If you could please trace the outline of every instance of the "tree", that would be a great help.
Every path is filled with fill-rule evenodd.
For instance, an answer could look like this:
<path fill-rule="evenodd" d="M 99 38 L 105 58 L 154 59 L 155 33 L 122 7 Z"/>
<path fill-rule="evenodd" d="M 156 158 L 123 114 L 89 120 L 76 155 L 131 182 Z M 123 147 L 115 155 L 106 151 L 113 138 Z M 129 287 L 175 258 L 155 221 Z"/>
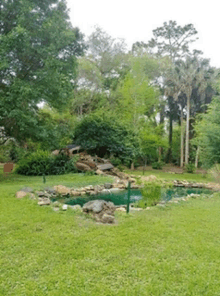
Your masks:
<path fill-rule="evenodd" d="M 114 107 L 115 101 L 114 93 L 120 80 L 125 76 L 128 70 L 127 56 L 125 53 L 126 46 L 123 40 L 119 39 L 114 39 L 100 28 L 96 27 L 93 33 L 88 37 L 87 44 L 88 47 L 85 56 L 78 59 L 78 76 L 76 82 L 77 87 L 75 88 L 71 106 L 73 114 L 75 111 L 80 115 L 87 114 L 103 107 L 106 109 Z"/>
<path fill-rule="evenodd" d="M 53 0 L 41 1 L 37 0 L 15 1 L 2 0 L 0 6 L 0 94 L 1 98 L 0 103 L 0 126 L 4 126 L 6 135 L 16 138 L 19 142 L 23 142 L 27 138 L 32 137 L 38 130 L 38 104 L 41 102 L 46 102 L 53 107 L 60 108 L 68 102 L 69 95 L 73 88 L 73 83 L 76 76 L 77 57 L 82 55 L 85 47 L 83 43 L 83 36 L 77 28 L 73 29 L 69 21 L 67 8 L 64 0 Z"/>
<path fill-rule="evenodd" d="M 167 67 L 161 72 L 162 80 L 162 88 L 166 88 L 166 80 L 171 80 L 169 78 L 172 74 L 172 64 L 178 59 L 184 58 L 185 56 L 190 54 L 189 45 L 197 39 L 196 36 L 197 32 L 193 25 L 189 24 L 182 26 L 177 25 L 176 21 L 169 21 L 169 23 L 165 22 L 162 27 L 159 27 L 153 30 L 153 38 L 146 44 L 142 43 L 138 43 L 134 44 L 133 50 L 142 47 L 144 50 L 156 55 L 161 62 L 162 57 L 168 56 L 171 62 L 171 67 Z M 161 92 L 168 95 L 167 100 L 169 111 L 168 113 L 170 122 L 169 129 L 169 146 L 167 158 L 170 162 L 172 159 L 172 139 L 173 121 L 176 116 L 176 111 L 178 107 L 176 100 L 173 95 L 177 96 L 176 93 L 175 87 L 172 86 L 173 87 Z"/>
<path fill-rule="evenodd" d="M 201 114 L 197 117 L 195 126 L 196 136 L 193 143 L 200 147 L 201 160 L 204 167 L 210 167 L 216 163 L 220 163 L 220 152 L 219 148 L 220 144 L 220 100 L 219 95 L 209 104 L 207 113 Z"/>
<path fill-rule="evenodd" d="M 134 140 L 134 134 L 132 129 L 121 123 L 116 117 L 109 114 L 104 114 L 96 114 L 85 116 L 78 124 L 75 129 L 74 134 L 74 143 L 78 144 L 92 154 L 95 154 L 101 157 L 108 156 L 115 156 L 120 158 L 123 160 L 132 160 L 137 149 Z"/>
<path fill-rule="evenodd" d="M 182 84 L 182 92 L 186 95 L 187 101 L 187 110 L 186 129 L 186 133 L 185 156 L 185 164 L 187 165 L 189 161 L 189 135 L 190 115 L 190 99 L 191 101 L 192 92 L 195 87 L 198 87 L 198 91 L 203 94 L 204 93 L 207 86 L 207 84 L 208 80 L 212 79 L 211 76 L 206 76 L 205 71 L 209 65 L 209 60 L 199 58 L 197 55 L 193 57 L 188 56 L 185 61 L 179 61 L 179 73 L 181 78 Z"/>
<path fill-rule="evenodd" d="M 185 57 L 186 55 L 190 53 L 189 44 L 196 40 L 195 35 L 198 33 L 192 24 L 188 24 L 182 27 L 177 25 L 176 21 L 169 21 L 169 23 L 164 22 L 162 27 L 156 28 L 153 32 L 154 37 L 148 42 L 148 48 L 158 56 L 164 56 L 168 55 L 172 61 Z"/>

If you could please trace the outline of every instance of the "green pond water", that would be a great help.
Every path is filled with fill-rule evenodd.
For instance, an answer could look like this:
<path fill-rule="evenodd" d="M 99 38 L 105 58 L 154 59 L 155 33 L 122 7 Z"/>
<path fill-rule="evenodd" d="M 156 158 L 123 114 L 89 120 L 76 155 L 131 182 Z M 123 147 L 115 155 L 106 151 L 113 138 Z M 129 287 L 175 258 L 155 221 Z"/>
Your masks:
<path fill-rule="evenodd" d="M 116 193 L 102 194 L 101 194 L 94 196 L 77 197 L 71 198 L 73 197 L 63 199 L 59 199 L 60 202 L 70 205 L 74 205 L 78 204 L 82 206 L 87 202 L 91 200 L 101 199 L 112 202 L 116 205 L 125 205 L 127 202 L 127 190 L 123 190 L 125 191 L 120 191 Z M 161 195 L 161 200 L 167 200 L 167 201 L 173 198 L 178 198 L 186 196 L 192 193 L 197 194 L 211 194 L 212 192 L 211 190 L 202 188 L 192 188 L 174 187 L 174 188 L 163 191 Z M 142 198 L 140 190 L 131 190 L 131 197 L 130 202 L 133 203 L 141 199 Z"/>

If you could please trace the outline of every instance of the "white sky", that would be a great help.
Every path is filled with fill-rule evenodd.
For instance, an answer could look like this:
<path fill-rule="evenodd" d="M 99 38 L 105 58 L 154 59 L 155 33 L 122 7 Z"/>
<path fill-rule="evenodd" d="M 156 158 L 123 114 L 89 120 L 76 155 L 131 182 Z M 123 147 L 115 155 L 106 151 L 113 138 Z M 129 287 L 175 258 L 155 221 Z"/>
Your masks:
<path fill-rule="evenodd" d="M 80 31 L 87 36 L 93 31 L 95 24 L 99 26 L 110 35 L 115 38 L 124 38 L 129 50 L 135 41 L 142 41 L 146 42 L 153 37 L 152 30 L 163 25 L 163 22 L 171 20 L 176 21 L 178 25 L 182 26 L 187 24 L 192 23 L 198 32 L 199 40 L 194 43 L 193 48 L 204 51 L 204 58 L 209 58 L 212 66 L 220 67 L 220 19 L 219 15 L 220 7 L 220 1 L 218 0 L 155 0 L 129 0 L 113 0 L 109 1 L 101 0 L 67 0 L 67 4 L 70 9 L 70 15 L 71 21 L 74 27 L 79 27 Z"/>

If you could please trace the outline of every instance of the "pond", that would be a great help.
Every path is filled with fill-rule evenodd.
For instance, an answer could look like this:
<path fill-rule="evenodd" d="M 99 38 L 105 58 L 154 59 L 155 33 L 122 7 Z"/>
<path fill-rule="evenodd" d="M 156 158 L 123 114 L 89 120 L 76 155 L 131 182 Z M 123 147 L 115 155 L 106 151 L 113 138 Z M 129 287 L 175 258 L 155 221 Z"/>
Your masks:
<path fill-rule="evenodd" d="M 101 194 L 94 196 L 74 197 L 73 199 L 72 197 L 63 199 L 59 199 L 60 202 L 70 205 L 74 205 L 78 204 L 82 206 L 87 202 L 91 200 L 101 199 L 112 202 L 116 205 L 125 205 L 127 202 L 127 190 L 123 190 L 116 193 Z M 195 194 L 212 194 L 212 191 L 208 189 L 202 188 L 193 188 L 173 187 L 175 188 L 167 189 L 168 190 L 162 192 L 161 199 L 167 201 L 173 198 L 178 198 L 186 196 L 192 193 Z M 141 199 L 142 198 L 140 190 L 131 190 L 131 197 L 130 202 L 133 203 Z"/>

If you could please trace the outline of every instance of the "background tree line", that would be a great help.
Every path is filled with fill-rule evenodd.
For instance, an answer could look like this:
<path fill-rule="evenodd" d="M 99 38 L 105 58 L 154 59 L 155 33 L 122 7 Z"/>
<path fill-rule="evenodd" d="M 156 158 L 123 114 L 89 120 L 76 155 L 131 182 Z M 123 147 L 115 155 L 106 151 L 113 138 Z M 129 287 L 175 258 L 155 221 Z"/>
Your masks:
<path fill-rule="evenodd" d="M 153 38 L 148 41 L 137 41 L 128 51 L 124 40 L 114 39 L 97 26 L 91 35 L 85 38 L 78 28 L 72 28 L 69 19 L 65 0 L 48 0 L 43 2 L 38 0 L 12 1 L 3 0 L 0 5 L 0 91 L 1 161 L 11 158 L 17 160 L 24 151 L 33 151 L 40 148 L 46 150 L 58 149 L 73 142 L 79 144 L 91 153 L 102 156 L 111 157 L 112 161 L 124 163 L 129 166 L 146 163 L 167 162 L 183 166 L 195 161 L 196 166 L 204 164 L 209 166 L 218 161 L 218 126 L 219 84 L 218 69 L 210 66 L 209 60 L 204 58 L 201 51 L 192 48 L 198 34 L 192 23 L 181 27 L 174 21 L 169 21 L 153 31 Z"/>

